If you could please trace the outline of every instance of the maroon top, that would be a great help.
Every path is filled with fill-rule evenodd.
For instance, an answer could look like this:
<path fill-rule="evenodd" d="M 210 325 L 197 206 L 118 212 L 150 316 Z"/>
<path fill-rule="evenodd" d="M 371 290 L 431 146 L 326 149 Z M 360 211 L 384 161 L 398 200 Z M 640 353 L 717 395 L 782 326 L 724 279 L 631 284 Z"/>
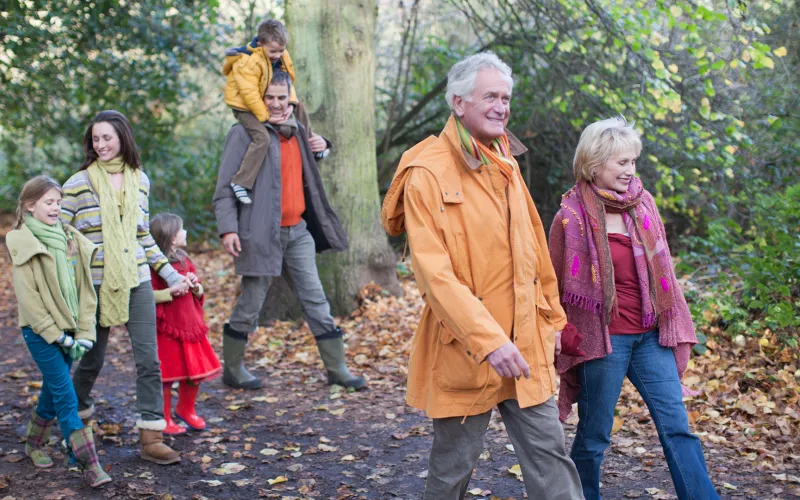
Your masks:
<path fill-rule="evenodd" d="M 651 329 L 642 326 L 642 309 L 641 292 L 630 237 L 619 233 L 609 233 L 608 238 L 614 273 L 616 292 L 618 302 L 619 316 L 611 320 L 609 327 L 609 334 L 637 334 L 646 332 Z"/>

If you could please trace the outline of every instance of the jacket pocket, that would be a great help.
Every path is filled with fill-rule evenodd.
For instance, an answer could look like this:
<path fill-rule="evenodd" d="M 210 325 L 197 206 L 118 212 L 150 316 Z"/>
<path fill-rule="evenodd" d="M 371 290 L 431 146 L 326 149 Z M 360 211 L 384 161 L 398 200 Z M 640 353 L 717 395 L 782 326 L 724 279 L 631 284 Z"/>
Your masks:
<path fill-rule="evenodd" d="M 499 384 L 499 376 L 490 366 L 488 362 L 476 363 L 468 352 L 467 348 L 456 339 L 447 327 L 439 322 L 439 341 L 437 352 L 434 360 L 433 373 L 435 381 L 439 388 L 445 391 L 467 391 L 478 390 Z"/>
<path fill-rule="evenodd" d="M 456 261 L 454 264 L 454 270 L 459 281 L 470 289 L 475 294 L 475 288 L 473 278 L 471 271 L 471 264 L 467 247 L 468 247 L 465 233 L 461 232 L 455 232 L 456 252 Z"/>
<path fill-rule="evenodd" d="M 245 237 L 249 236 L 251 224 L 251 219 L 253 211 L 253 204 L 243 204 L 237 202 L 237 205 L 239 205 L 239 211 L 238 215 L 239 223 L 239 233 L 240 237 Z"/>

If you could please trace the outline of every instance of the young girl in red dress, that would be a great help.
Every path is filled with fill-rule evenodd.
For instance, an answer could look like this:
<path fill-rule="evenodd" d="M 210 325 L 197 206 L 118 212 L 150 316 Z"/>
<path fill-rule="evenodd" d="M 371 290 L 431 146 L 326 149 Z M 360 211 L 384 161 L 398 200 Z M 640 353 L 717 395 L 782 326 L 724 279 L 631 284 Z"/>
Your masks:
<path fill-rule="evenodd" d="M 208 328 L 204 320 L 203 304 L 204 300 L 203 289 L 196 274 L 196 268 L 184 250 L 187 234 L 181 218 L 175 214 L 163 213 L 150 220 L 150 231 L 159 247 L 176 270 L 186 277 L 191 287 L 191 293 L 182 293 L 178 288 L 174 290 L 156 273 L 151 270 L 152 281 L 156 303 L 158 355 L 161 362 L 164 404 L 164 415 L 168 425 L 163 432 L 172 435 L 184 433 L 188 430 L 171 419 L 171 388 L 174 381 L 179 381 L 178 401 L 175 410 L 176 416 L 194 430 L 204 430 L 206 422 L 195 413 L 195 405 L 200 383 L 218 376 L 221 372 L 221 365 L 207 337 Z"/>

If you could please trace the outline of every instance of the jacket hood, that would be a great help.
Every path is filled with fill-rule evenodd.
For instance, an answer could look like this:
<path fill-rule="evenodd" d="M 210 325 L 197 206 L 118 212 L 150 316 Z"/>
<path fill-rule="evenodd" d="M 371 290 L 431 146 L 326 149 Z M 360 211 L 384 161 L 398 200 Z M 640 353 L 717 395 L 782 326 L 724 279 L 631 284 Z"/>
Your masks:
<path fill-rule="evenodd" d="M 10 252 L 13 265 L 19 266 L 23 265 L 36 255 L 43 254 L 50 255 L 43 243 L 38 240 L 24 223 L 20 228 L 10 231 L 6 236 L 6 244 Z"/>
<path fill-rule="evenodd" d="M 404 213 L 404 203 L 405 185 L 414 168 L 425 168 L 435 177 L 440 188 L 443 204 L 463 203 L 461 176 L 460 170 L 476 168 L 464 155 L 457 129 L 455 117 L 451 115 L 439 137 L 431 136 L 414 146 L 403 154 L 390 186 L 384 199 L 381 216 L 384 229 L 390 236 L 399 236 L 405 232 Z M 506 130 L 509 140 L 511 154 L 516 156 L 528 151 L 519 140 Z"/>
<path fill-rule="evenodd" d="M 19 266 L 23 265 L 37 255 L 43 254 L 52 257 L 43 243 L 34 236 L 32 232 L 24 223 L 19 229 L 15 229 L 9 232 L 6 236 L 6 244 L 10 252 L 13 265 Z M 71 234 L 78 245 L 80 254 L 84 259 L 88 259 L 87 265 L 90 264 L 98 247 L 90 241 L 72 226 L 64 224 L 65 231 Z"/>
<path fill-rule="evenodd" d="M 228 76 L 231 72 L 234 64 L 242 57 L 250 56 L 260 50 L 263 54 L 263 49 L 255 44 L 255 39 L 254 41 L 243 46 L 227 48 L 224 52 L 225 58 L 222 70 L 223 75 Z"/>

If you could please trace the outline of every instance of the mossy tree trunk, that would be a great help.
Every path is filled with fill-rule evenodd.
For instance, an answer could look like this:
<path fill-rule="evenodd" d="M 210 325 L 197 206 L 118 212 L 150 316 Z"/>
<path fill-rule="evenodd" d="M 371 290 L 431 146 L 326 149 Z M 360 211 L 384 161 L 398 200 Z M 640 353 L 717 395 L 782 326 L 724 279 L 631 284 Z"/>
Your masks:
<path fill-rule="evenodd" d="M 333 144 L 332 154 L 318 163 L 328 196 L 349 237 L 350 247 L 346 252 L 321 255 L 317 260 L 321 278 L 335 315 L 349 314 L 354 308 L 356 295 L 360 288 L 372 281 L 393 293 L 401 293 L 395 270 L 396 257 L 380 224 L 380 201 L 377 178 L 374 102 L 374 79 L 375 71 L 374 32 L 377 13 L 375 0 L 286 0 L 286 24 L 290 34 L 288 48 L 294 62 L 297 76 L 296 90 L 309 115 L 313 131 L 328 138 Z M 274 309 L 269 303 L 265 310 Z"/>

